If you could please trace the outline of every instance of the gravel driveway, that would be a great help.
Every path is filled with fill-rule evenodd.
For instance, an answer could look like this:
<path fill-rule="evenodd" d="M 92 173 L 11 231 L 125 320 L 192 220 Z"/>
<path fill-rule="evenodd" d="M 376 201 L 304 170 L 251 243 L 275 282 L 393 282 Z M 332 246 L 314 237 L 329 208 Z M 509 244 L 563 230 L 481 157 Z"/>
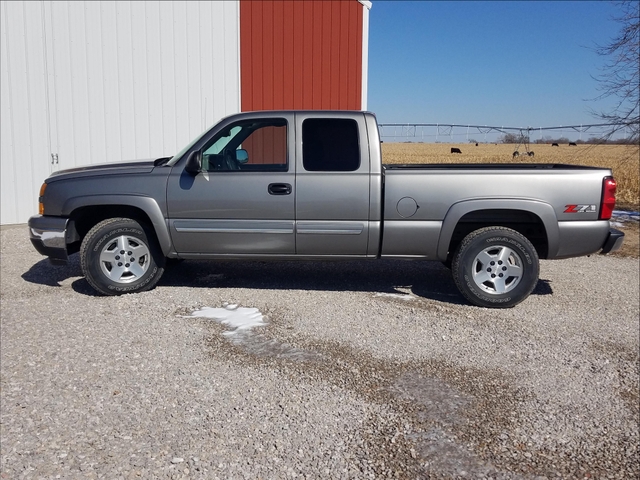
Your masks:
<path fill-rule="evenodd" d="M 185 262 L 171 267 L 153 292 L 117 297 L 96 297 L 82 276 L 76 255 L 67 267 L 53 267 L 30 246 L 25 226 L 1 229 L 1 478 L 347 478 L 638 478 L 639 267 L 638 260 L 600 256 L 542 263 L 539 284 L 529 300 L 510 310 L 491 310 L 468 306 L 457 292 L 447 269 L 437 263 L 388 261 L 336 263 Z M 222 307 L 228 303 L 258 308 L 268 325 L 234 334 L 215 320 L 190 316 L 201 307 Z"/>

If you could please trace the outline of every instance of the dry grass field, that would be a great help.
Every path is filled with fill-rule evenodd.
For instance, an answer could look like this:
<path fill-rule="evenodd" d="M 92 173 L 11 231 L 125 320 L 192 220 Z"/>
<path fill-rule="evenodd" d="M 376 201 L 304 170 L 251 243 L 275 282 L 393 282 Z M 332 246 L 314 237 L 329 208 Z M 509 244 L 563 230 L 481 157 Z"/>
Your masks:
<path fill-rule="evenodd" d="M 546 144 L 534 144 L 529 147 L 536 154 L 532 157 L 521 154 L 526 150 L 521 145 L 519 149 L 521 155 L 514 160 L 512 155 L 517 145 L 510 144 L 476 144 L 390 143 L 382 143 L 383 162 L 389 164 L 442 163 L 557 163 L 585 165 L 611 168 L 618 184 L 617 193 L 617 206 L 622 209 L 638 211 L 640 200 L 640 162 L 638 146 L 610 145 L 585 145 L 569 146 L 565 144 L 556 147 Z M 450 154 L 452 146 L 461 149 L 462 154 Z"/>

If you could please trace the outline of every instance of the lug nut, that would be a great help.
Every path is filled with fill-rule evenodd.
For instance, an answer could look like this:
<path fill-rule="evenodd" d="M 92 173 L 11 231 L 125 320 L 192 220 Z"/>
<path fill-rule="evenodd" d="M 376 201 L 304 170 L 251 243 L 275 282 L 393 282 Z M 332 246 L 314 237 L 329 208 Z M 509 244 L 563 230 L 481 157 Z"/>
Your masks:
<path fill-rule="evenodd" d="M 503 271 L 506 271 L 507 269 L 506 265 L 505 267 L 504 265 L 502 268 Z"/>
<path fill-rule="evenodd" d="M 115 258 L 116 260 L 120 260 L 120 256 L 118 255 L 116 255 Z"/>
<path fill-rule="evenodd" d="M 133 257 L 131 257 L 130 260 L 131 262 L 135 262 L 135 258 Z"/>
<path fill-rule="evenodd" d="M 123 265 L 122 262 L 118 262 L 118 266 L 121 267 Z"/>
<path fill-rule="evenodd" d="M 120 254 L 125 254 L 125 252 L 126 251 L 122 250 L 121 249 Z"/>
<path fill-rule="evenodd" d="M 125 266 L 127 268 L 131 265 L 128 263 L 126 263 Z"/>

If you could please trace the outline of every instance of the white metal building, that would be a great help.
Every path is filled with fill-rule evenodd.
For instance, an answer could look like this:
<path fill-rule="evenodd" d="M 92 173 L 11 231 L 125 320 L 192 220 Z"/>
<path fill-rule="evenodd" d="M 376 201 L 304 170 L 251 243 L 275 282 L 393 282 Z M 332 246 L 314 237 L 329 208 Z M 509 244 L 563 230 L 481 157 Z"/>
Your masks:
<path fill-rule="evenodd" d="M 1 90 L 0 107 L 1 218 L 2 224 L 23 223 L 37 211 L 37 197 L 41 183 L 52 171 L 82 165 L 172 155 L 220 117 L 239 111 L 239 2 L 212 2 L 18 1 L 2 1 L 1 6 Z"/>

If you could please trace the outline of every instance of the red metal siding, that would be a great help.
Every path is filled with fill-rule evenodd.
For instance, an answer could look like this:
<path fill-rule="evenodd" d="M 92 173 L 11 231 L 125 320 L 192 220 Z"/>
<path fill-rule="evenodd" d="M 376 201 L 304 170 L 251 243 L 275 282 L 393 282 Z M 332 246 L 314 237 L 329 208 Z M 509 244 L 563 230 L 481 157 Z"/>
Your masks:
<path fill-rule="evenodd" d="M 286 127 L 264 127 L 256 131 L 243 141 L 241 147 L 247 151 L 249 160 L 248 164 L 283 164 L 287 162 L 286 133 Z"/>
<path fill-rule="evenodd" d="M 362 61 L 363 5 L 356 0 L 316 0 L 312 1 L 292 0 L 240 0 L 241 111 L 283 109 L 361 109 L 362 81 Z"/>

